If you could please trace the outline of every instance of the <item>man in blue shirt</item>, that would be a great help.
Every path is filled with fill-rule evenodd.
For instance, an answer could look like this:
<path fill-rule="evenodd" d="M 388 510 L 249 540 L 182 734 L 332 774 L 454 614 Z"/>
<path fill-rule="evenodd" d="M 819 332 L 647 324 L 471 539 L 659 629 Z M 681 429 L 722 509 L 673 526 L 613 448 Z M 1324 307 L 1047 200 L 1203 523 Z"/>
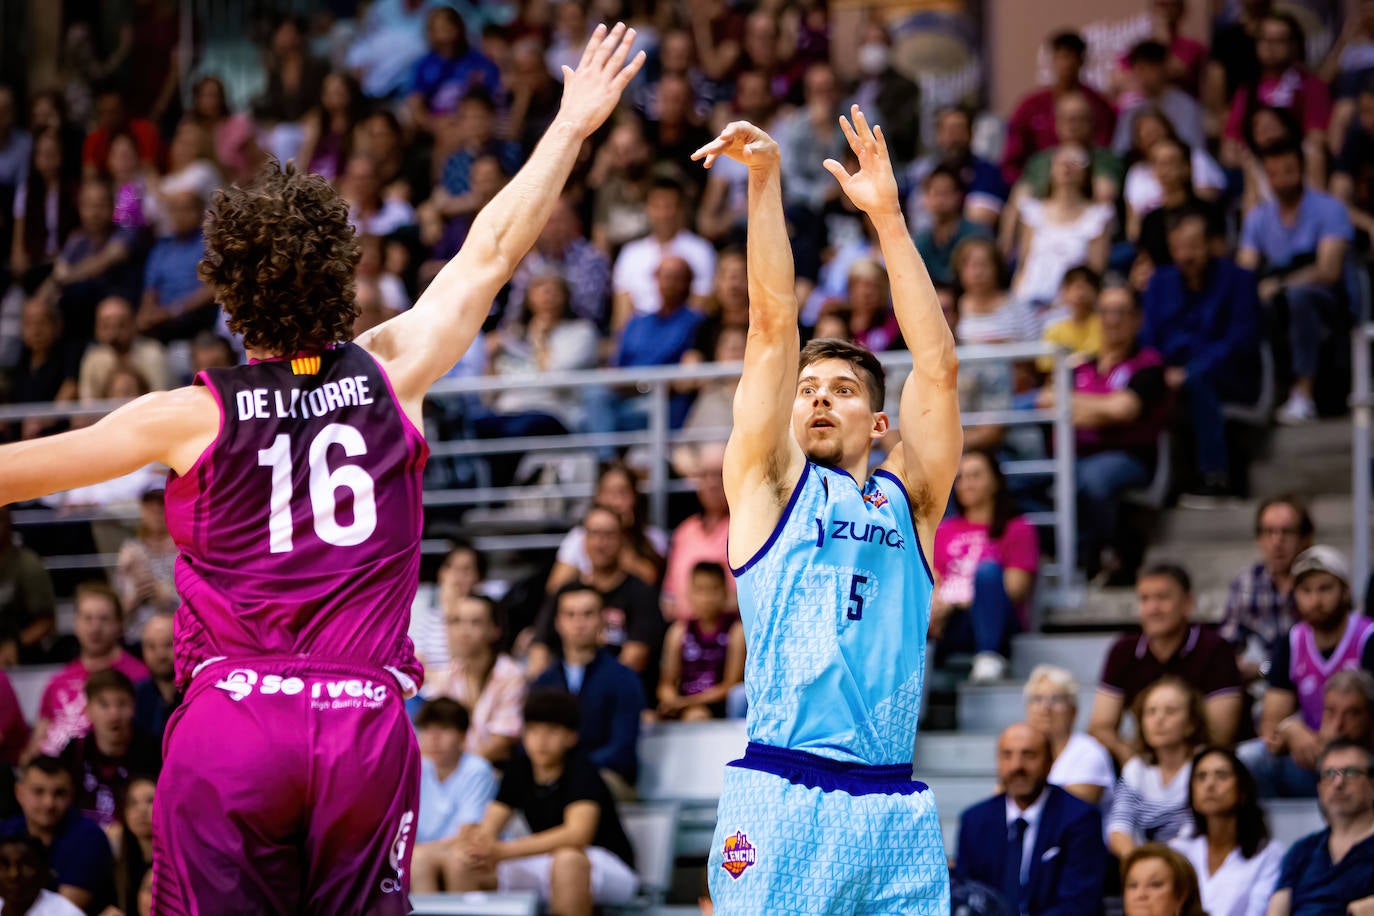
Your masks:
<path fill-rule="evenodd" d="M 686 260 L 676 255 L 667 255 L 660 262 L 655 273 L 662 304 L 657 312 L 635 314 L 624 328 L 610 364 L 616 367 L 641 367 L 674 365 L 681 361 L 683 355 L 694 346 L 698 328 L 705 319 L 703 314 L 688 306 L 694 275 L 693 269 Z M 612 402 L 607 410 L 591 410 L 590 419 L 594 432 L 641 429 L 647 426 L 649 404 L 647 395 L 635 397 L 631 392 L 621 392 L 628 395 Z M 675 429 L 684 421 L 691 402 L 691 394 L 673 394 L 670 398 L 670 423 Z"/>
<path fill-rule="evenodd" d="M 1353 741 L 1338 739 L 1329 744 L 1318 760 L 1318 796 L 1330 827 L 1299 840 L 1286 853 L 1267 916 L 1323 916 L 1334 913 L 1364 913 L 1374 906 L 1374 753 Z"/>
<path fill-rule="evenodd" d="M 591 584 L 575 583 L 563 587 L 555 596 L 555 628 L 562 645 L 561 656 L 535 680 L 534 686 L 557 688 L 577 696 L 581 712 L 578 747 L 601 773 L 617 797 L 629 796 L 637 774 L 636 744 L 644 697 L 639 677 L 599 644 L 603 620 L 603 597 Z"/>
<path fill-rule="evenodd" d="M 84 818 L 73 806 L 74 788 L 71 775 L 55 757 L 39 756 L 24 767 L 16 793 L 23 814 L 0 824 L 0 835 L 27 832 L 42 841 L 48 851 L 50 864 L 55 874 L 58 893 L 88 912 L 99 912 L 114 902 L 113 859 L 109 842 L 104 833 L 95 823 Z"/>
<path fill-rule="evenodd" d="M 149 255 L 146 267 L 143 297 L 137 318 L 140 333 L 162 341 L 189 340 L 199 331 L 213 328 L 217 313 L 212 290 L 199 277 L 197 267 L 204 254 L 204 241 L 201 229 L 205 203 L 195 191 L 184 191 L 169 195 L 167 205 L 172 233 L 156 242 Z"/>
<path fill-rule="evenodd" d="M 1292 424 L 1309 422 L 1318 416 L 1312 394 L 1324 329 L 1340 329 L 1348 326 L 1342 287 L 1345 255 L 1355 234 L 1344 204 L 1327 193 L 1307 187 L 1304 181 L 1304 153 L 1299 143 L 1282 141 L 1260 151 L 1263 168 L 1275 198 L 1259 204 L 1245 216 L 1236 262 L 1243 268 L 1257 272 L 1263 277 L 1258 286 L 1260 300 L 1271 310 L 1286 303 L 1292 380 L 1290 395 L 1276 415 L 1280 422 Z"/>
<path fill-rule="evenodd" d="M 481 755 L 464 751 L 470 720 L 468 709 L 450 697 L 441 697 L 425 702 L 415 718 L 422 758 L 420 802 L 415 837 L 416 845 L 412 867 L 412 891 L 418 893 L 437 893 L 446 888 L 441 887 L 444 864 L 455 848 L 461 828 L 466 825 L 480 823 L 487 805 L 496 796 L 497 780 L 492 766 Z"/>
<path fill-rule="evenodd" d="M 1221 495 L 1230 491 L 1222 403 L 1255 398 L 1259 370 L 1254 358 L 1257 336 L 1258 301 L 1255 275 L 1226 258 L 1212 257 L 1208 216 L 1202 210 L 1186 210 L 1168 220 L 1168 241 L 1173 263 L 1156 269 L 1143 296 L 1144 318 L 1139 342 L 1159 352 L 1165 360 L 1165 380 L 1171 390 L 1183 393 L 1191 418 L 1196 450 L 1197 488 L 1202 494 Z"/>

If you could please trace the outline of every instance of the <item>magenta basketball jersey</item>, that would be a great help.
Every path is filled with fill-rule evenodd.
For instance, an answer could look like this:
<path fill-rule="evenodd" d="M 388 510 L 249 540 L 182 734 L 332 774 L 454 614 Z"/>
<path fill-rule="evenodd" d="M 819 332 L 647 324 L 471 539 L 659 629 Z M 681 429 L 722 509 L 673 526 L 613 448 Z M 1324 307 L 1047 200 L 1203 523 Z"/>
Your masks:
<path fill-rule="evenodd" d="M 170 480 L 166 492 L 168 527 L 180 550 L 175 578 L 182 604 L 176 615 L 176 671 L 183 688 L 200 665 L 212 659 L 286 655 L 350 661 L 392 669 L 408 693 L 422 678 L 407 631 L 410 608 L 417 590 L 422 526 L 422 471 L 429 451 L 424 438 L 404 414 L 379 363 L 358 345 L 347 343 L 321 353 L 202 372 L 195 380 L 215 394 L 221 414 L 220 434 L 187 473 Z"/>
<path fill-rule="evenodd" d="M 1323 709 L 1325 685 L 1330 676 L 1340 670 L 1359 668 L 1366 643 L 1374 633 L 1374 620 L 1352 612 L 1348 619 L 1344 635 L 1329 657 L 1325 658 L 1315 645 L 1311 626 L 1304 621 L 1294 625 L 1290 631 L 1290 674 L 1297 693 L 1304 722 L 1310 729 L 1319 730 Z"/>

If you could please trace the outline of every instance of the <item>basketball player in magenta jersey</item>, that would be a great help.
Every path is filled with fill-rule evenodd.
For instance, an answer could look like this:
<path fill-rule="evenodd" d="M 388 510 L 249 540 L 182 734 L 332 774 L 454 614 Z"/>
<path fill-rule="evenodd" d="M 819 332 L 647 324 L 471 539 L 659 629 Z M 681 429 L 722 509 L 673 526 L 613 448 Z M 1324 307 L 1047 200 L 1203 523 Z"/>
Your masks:
<path fill-rule="evenodd" d="M 419 789 L 419 756 L 402 698 L 414 694 L 421 672 L 406 632 L 421 558 L 421 475 L 428 449 L 420 430 L 424 393 L 467 351 L 498 293 L 545 224 L 585 139 L 605 121 L 644 59 L 627 62 L 634 31 L 597 27 L 575 71 L 564 68 L 564 92 L 558 116 L 523 168 L 475 220 L 467 242 L 410 310 L 349 343 L 356 314 L 353 274 L 360 254 L 344 201 L 323 178 L 272 165 L 256 185 L 218 193 L 208 214 L 202 277 L 214 287 L 232 330 L 243 334 L 250 365 L 201 373 L 193 386 L 140 398 L 86 429 L 0 448 L 0 504 L 103 481 L 158 461 L 175 472 L 167 487 L 168 525 L 178 545 L 175 668 L 186 698 L 169 723 L 155 815 L 153 910 L 162 914 L 408 914 L 409 870 Z"/>
<path fill-rule="evenodd" d="M 915 363 L 900 395 L 900 444 L 871 475 L 870 450 L 888 431 L 883 367 L 870 352 L 849 342 L 818 339 L 799 349 L 793 266 L 781 203 L 779 148 L 761 129 L 738 121 L 695 155 L 709 167 L 721 155 L 748 165 L 748 271 L 751 323 L 723 474 L 730 508 L 729 559 L 734 569 L 747 646 L 748 749 L 727 767 L 710 864 L 710 884 L 716 913 L 725 916 L 772 914 L 945 914 L 950 910 L 947 868 L 934 799 L 911 772 L 933 585 L 928 559 L 960 457 L 963 440 L 957 401 L 955 346 L 928 274 L 907 231 L 884 138 L 855 106 L 841 124 L 860 166 L 853 176 L 832 159 L 824 162 L 850 200 L 874 223 L 890 279 L 896 316 Z"/>

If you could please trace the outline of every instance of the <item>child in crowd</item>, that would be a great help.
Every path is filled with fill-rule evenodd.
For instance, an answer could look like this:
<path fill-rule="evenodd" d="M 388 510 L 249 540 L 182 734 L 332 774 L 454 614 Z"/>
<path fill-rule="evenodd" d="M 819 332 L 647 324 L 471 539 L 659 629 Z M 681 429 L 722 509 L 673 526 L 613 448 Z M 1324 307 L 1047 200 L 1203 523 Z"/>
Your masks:
<path fill-rule="evenodd" d="M 470 722 L 467 708 L 447 696 L 426 701 L 415 718 L 421 753 L 421 794 L 412 871 L 412 889 L 419 894 L 441 892 L 444 860 L 454 853 L 462 827 L 480 822 L 489 802 L 495 797 L 497 782 L 493 768 L 482 756 L 464 751 Z"/>
<path fill-rule="evenodd" d="M 522 742 L 525 753 L 512 759 L 495 800 L 488 806 L 481 823 L 464 829 L 446 872 L 449 891 L 482 890 L 536 890 L 546 907 L 553 900 L 559 916 L 590 916 L 594 906 L 621 904 L 633 899 L 639 884 L 632 866 L 633 853 L 610 794 L 594 766 L 575 750 L 580 722 L 578 699 L 560 690 L 534 690 L 525 703 Z M 522 813 L 532 833 L 514 840 L 498 840 L 513 814 Z"/>
<path fill-rule="evenodd" d="M 160 743 L 134 725 L 135 692 L 133 682 L 119 670 L 109 669 L 92 674 L 85 684 L 86 716 L 92 726 L 86 736 L 71 738 L 59 758 L 72 777 L 75 793 L 73 803 L 82 814 L 103 828 L 108 828 L 123 817 L 127 792 L 134 775 L 156 776 L 161 771 L 162 757 Z"/>
<path fill-rule="evenodd" d="M 745 662 L 745 645 L 742 625 L 737 616 L 725 616 L 729 596 L 724 568 L 718 563 L 700 562 L 693 568 L 688 593 L 689 619 L 675 622 L 670 628 L 665 639 L 658 692 L 658 712 L 661 717 L 692 721 L 724 716 L 725 700 L 731 688 L 742 681 Z"/>

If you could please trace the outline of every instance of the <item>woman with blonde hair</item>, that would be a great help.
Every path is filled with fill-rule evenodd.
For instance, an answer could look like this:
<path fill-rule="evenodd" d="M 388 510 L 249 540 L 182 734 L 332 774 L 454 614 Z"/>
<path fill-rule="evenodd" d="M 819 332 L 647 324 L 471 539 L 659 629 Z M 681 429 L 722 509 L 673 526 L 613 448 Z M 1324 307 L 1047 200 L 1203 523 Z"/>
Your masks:
<path fill-rule="evenodd" d="M 1208 916 L 1202 907 L 1197 876 L 1191 865 L 1181 854 L 1160 843 L 1149 843 L 1135 849 L 1122 860 L 1123 903 L 1125 916 Z"/>
<path fill-rule="evenodd" d="M 1023 691 L 1026 708 L 1026 722 L 1049 738 L 1053 761 L 1048 780 L 1050 784 L 1059 786 L 1082 800 L 1106 810 L 1110 809 L 1111 791 L 1115 782 L 1115 769 L 1109 754 L 1100 743 L 1085 733 L 1074 729 L 1078 705 L 1078 683 L 1069 670 L 1057 666 L 1042 664 L 1033 669 Z"/>
<path fill-rule="evenodd" d="M 1206 721 L 1202 695 L 1184 680 L 1168 674 L 1147 687 L 1136 700 L 1133 711 L 1139 728 L 1141 752 L 1124 766 L 1107 822 L 1108 846 L 1115 856 L 1124 857 L 1139 845 L 1152 842 L 1166 842 L 1191 830 L 1192 818 L 1188 803 L 1193 754 L 1206 740 Z"/>

